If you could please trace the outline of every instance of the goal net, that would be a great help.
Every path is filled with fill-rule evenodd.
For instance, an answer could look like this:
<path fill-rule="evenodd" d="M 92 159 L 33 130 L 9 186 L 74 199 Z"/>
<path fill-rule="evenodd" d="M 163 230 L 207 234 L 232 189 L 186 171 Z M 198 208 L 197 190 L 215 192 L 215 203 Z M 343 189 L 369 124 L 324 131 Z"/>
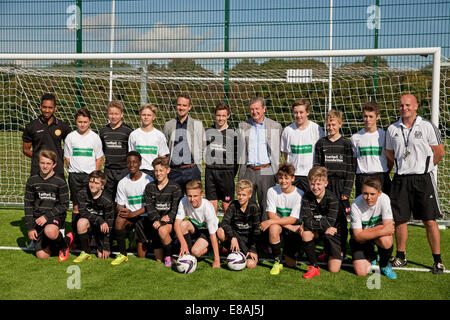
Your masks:
<path fill-rule="evenodd" d="M 382 50 L 375 60 L 372 49 L 358 56 L 352 54 L 351 58 L 334 55 L 331 70 L 330 65 L 330 55 L 312 55 L 298 54 L 263 57 L 260 52 L 238 57 L 223 52 L 217 59 L 207 55 L 182 56 L 166 54 L 165 58 L 155 55 L 153 60 L 151 55 L 108 55 L 115 60 L 111 69 L 109 60 L 103 60 L 94 55 L 57 55 L 35 57 L 28 55 L 23 60 L 20 54 L 13 57 L 0 55 L 0 158 L 0 202 L 4 205 L 22 205 L 25 182 L 29 174 L 30 162 L 22 153 L 22 132 L 26 124 L 40 115 L 39 104 L 43 93 L 50 92 L 56 94 L 58 106 L 57 116 L 75 128 L 73 117 L 76 109 L 82 106 L 88 108 L 93 116 L 92 128 L 97 131 L 107 123 L 106 107 L 111 97 L 124 102 L 124 121 L 134 128 L 140 125 L 138 110 L 143 103 L 150 102 L 159 108 L 155 127 L 162 130 L 165 121 L 175 116 L 174 104 L 177 94 L 186 93 L 192 97 L 192 116 L 203 121 L 205 128 L 213 124 L 214 108 L 219 101 L 227 101 L 232 109 L 231 125 L 236 127 L 239 121 L 248 119 L 248 102 L 254 95 L 266 98 L 267 108 L 266 115 L 286 126 L 293 121 L 291 106 L 294 100 L 302 98 L 310 101 L 312 108 L 310 119 L 324 127 L 324 118 L 330 107 L 344 112 L 343 136 L 348 137 L 362 128 L 361 107 L 368 101 L 377 101 L 381 107 L 380 127 L 385 129 L 398 119 L 398 101 L 401 95 L 408 92 L 416 95 L 420 104 L 419 115 L 438 124 L 447 150 L 449 142 L 450 80 L 449 68 L 444 65 L 436 70 L 436 61 L 431 53 L 428 57 L 414 56 L 410 52 L 391 57 Z M 437 177 L 440 205 L 446 219 L 450 218 L 450 165 L 446 157 L 439 163 Z"/>

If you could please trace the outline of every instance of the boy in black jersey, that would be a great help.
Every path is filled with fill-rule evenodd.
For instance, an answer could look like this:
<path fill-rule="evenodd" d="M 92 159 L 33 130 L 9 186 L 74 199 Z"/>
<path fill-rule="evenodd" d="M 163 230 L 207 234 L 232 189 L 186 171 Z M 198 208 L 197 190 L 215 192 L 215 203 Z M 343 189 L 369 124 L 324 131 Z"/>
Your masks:
<path fill-rule="evenodd" d="M 310 184 L 310 190 L 304 194 L 302 201 L 302 214 L 303 230 L 300 230 L 303 242 L 303 246 L 310 263 L 308 270 L 302 277 L 308 279 L 312 278 L 320 274 L 318 263 L 315 253 L 315 244 L 314 239 L 319 238 L 324 238 L 325 253 L 329 256 L 328 263 L 328 270 L 334 273 L 339 272 L 344 255 L 342 246 L 345 246 L 346 240 L 347 232 L 343 233 L 342 229 L 347 230 L 347 221 L 340 213 L 340 202 L 335 194 L 326 188 L 328 184 L 327 171 L 325 167 L 318 166 L 311 169 L 308 175 L 308 179 Z"/>
<path fill-rule="evenodd" d="M 235 187 L 234 186 L 234 179 L 238 170 L 237 157 L 237 136 L 234 130 L 228 127 L 228 120 L 231 115 L 231 110 L 228 104 L 221 102 L 215 107 L 215 124 L 206 130 L 206 138 L 207 142 L 206 153 L 205 185 L 206 197 L 213 205 L 217 214 L 218 201 L 222 200 L 223 213 L 226 211 L 230 203 L 234 198 Z"/>
<path fill-rule="evenodd" d="M 29 239 L 35 242 L 36 256 L 41 259 L 49 258 L 52 254 L 54 249 L 60 249 L 59 254 L 58 261 L 64 261 L 68 259 L 69 255 L 69 248 L 73 240 L 73 233 L 68 233 L 65 238 L 59 230 L 64 227 L 66 212 L 69 206 L 69 196 L 67 184 L 63 179 L 56 175 L 54 171 L 57 161 L 57 156 L 55 152 L 47 150 L 42 150 L 38 156 L 40 171 L 38 175 L 34 175 L 27 179 L 24 201 L 25 221 Z"/>
<path fill-rule="evenodd" d="M 168 178 L 170 170 L 170 161 L 168 157 L 157 157 L 152 163 L 156 180 L 147 184 L 145 188 L 145 200 L 147 213 L 152 224 L 151 238 L 156 260 L 161 262 L 164 255 L 164 263 L 165 267 L 171 267 L 173 263 L 171 248 L 172 240 L 173 223 L 178 209 L 179 202 L 184 195 L 179 185 Z"/>
<path fill-rule="evenodd" d="M 343 119 L 342 111 L 334 110 L 330 110 L 326 116 L 326 124 L 327 136 L 318 140 L 315 147 L 315 157 L 314 166 L 322 166 L 326 168 L 328 172 L 328 183 L 327 188 L 334 193 L 340 201 L 340 218 L 345 220 L 345 216 L 350 214 L 350 203 L 349 199 L 352 191 L 355 174 L 355 168 L 353 150 L 351 142 L 340 134 L 340 128 L 342 127 Z M 340 230 L 344 233 L 340 236 L 347 241 L 348 230 L 347 228 Z M 323 252 L 318 259 L 325 262 L 325 256 Z M 343 244 L 344 257 L 346 252 L 346 247 L 344 242 Z"/>
<path fill-rule="evenodd" d="M 327 137 L 320 138 L 315 147 L 315 157 L 314 166 L 323 166 L 327 168 L 328 172 L 328 184 L 327 188 L 336 194 L 341 201 L 348 215 L 350 212 L 350 207 L 349 198 L 352 191 L 355 171 L 352 146 L 350 141 L 342 136 L 339 131 L 342 126 L 342 112 L 335 110 L 331 110 L 327 113 L 326 122 Z"/>
<path fill-rule="evenodd" d="M 114 218 L 114 207 L 109 195 L 103 190 L 107 180 L 106 175 L 98 169 L 89 174 L 89 179 L 88 188 L 82 189 L 78 196 L 80 200 L 79 210 L 80 218 L 77 223 L 77 227 L 82 253 L 73 261 L 78 263 L 91 258 L 89 251 L 89 230 L 93 233 L 98 248 L 97 253 L 98 258 L 103 259 L 108 259 L 110 255 L 111 238 L 111 234 Z"/>
<path fill-rule="evenodd" d="M 256 242 L 260 240 L 261 234 L 259 227 L 260 225 L 260 210 L 256 202 L 250 200 L 253 190 L 253 184 L 248 180 L 240 180 L 236 185 L 237 200 L 232 201 L 225 213 L 217 233 L 219 240 L 225 244 L 229 251 L 240 251 L 247 256 L 247 268 L 255 268 L 258 262 L 258 257 L 256 247 Z"/>
<path fill-rule="evenodd" d="M 117 185 L 120 180 L 128 174 L 126 155 L 128 151 L 128 138 L 133 129 L 123 122 L 123 103 L 120 101 L 114 100 L 108 103 L 107 115 L 109 122 L 106 126 L 100 129 L 99 134 L 101 140 L 106 161 L 104 171 L 107 177 L 106 185 L 104 187 L 104 191 L 110 194 L 111 199 L 115 199 L 117 189 Z"/>

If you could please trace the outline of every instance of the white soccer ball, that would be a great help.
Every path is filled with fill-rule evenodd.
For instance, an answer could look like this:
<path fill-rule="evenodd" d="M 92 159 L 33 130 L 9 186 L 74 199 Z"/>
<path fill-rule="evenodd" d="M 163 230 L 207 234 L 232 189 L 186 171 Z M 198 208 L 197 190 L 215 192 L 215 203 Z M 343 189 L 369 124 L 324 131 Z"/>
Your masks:
<path fill-rule="evenodd" d="M 246 259 L 245 255 L 241 252 L 231 252 L 227 257 L 227 263 L 228 267 L 232 270 L 237 271 L 243 270 L 246 266 Z"/>
<path fill-rule="evenodd" d="M 195 256 L 191 255 L 184 255 L 180 257 L 179 257 L 176 264 L 177 269 L 180 273 L 189 274 L 187 273 L 192 273 L 196 270 L 197 264 L 197 260 Z"/>

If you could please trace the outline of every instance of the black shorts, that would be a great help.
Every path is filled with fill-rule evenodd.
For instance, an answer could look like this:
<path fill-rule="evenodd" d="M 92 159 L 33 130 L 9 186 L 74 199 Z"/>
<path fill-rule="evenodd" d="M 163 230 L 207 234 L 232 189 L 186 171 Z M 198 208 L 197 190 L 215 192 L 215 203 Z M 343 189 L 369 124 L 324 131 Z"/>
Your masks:
<path fill-rule="evenodd" d="M 298 188 L 305 192 L 310 191 L 309 181 L 308 180 L 306 176 L 295 176 L 295 179 L 293 185 L 294 185 Z"/>
<path fill-rule="evenodd" d="M 61 220 L 57 218 L 52 218 L 51 220 L 47 222 L 44 226 L 35 225 L 35 229 L 37 232 L 37 240 L 34 240 L 35 248 L 35 252 L 40 251 L 46 249 L 48 246 L 53 256 L 59 252 L 60 248 L 57 247 L 55 241 L 49 239 L 45 234 L 44 230 L 47 225 L 51 224 L 55 225 L 60 229 L 64 227 L 64 221 Z"/>
<path fill-rule="evenodd" d="M 381 172 L 380 173 L 364 174 L 356 174 L 355 185 L 355 198 L 361 194 L 362 192 L 362 187 L 364 180 L 368 177 L 373 177 L 377 178 L 381 181 L 382 185 L 382 190 L 386 195 L 390 195 L 391 189 L 391 180 L 388 172 Z"/>
<path fill-rule="evenodd" d="M 68 183 L 70 191 L 70 200 L 72 201 L 73 205 L 78 205 L 79 203 L 77 194 L 82 190 L 88 187 L 89 179 L 89 175 L 86 173 L 80 173 L 70 172 L 69 174 Z"/>
<path fill-rule="evenodd" d="M 237 235 L 238 244 L 241 252 L 245 255 L 246 255 L 249 249 L 248 243 L 249 241 L 248 237 L 243 235 Z M 227 238 L 226 239 L 224 243 L 223 241 L 223 245 L 230 253 L 231 251 L 231 239 Z"/>
<path fill-rule="evenodd" d="M 120 180 L 124 178 L 128 173 L 129 172 L 127 168 L 123 169 L 112 169 L 106 168 L 105 167 L 104 172 L 107 177 L 107 181 L 106 184 L 104 188 L 105 192 L 109 194 L 111 199 L 114 203 L 115 199 L 117 190 L 117 186 Z"/>
<path fill-rule="evenodd" d="M 143 243 L 149 243 L 151 242 L 153 249 L 158 249 L 162 247 L 162 246 L 158 231 L 153 227 L 153 223 L 148 216 L 140 216 L 135 222 L 135 241 Z"/>
<path fill-rule="evenodd" d="M 234 182 L 235 174 L 234 169 L 213 169 L 206 166 L 205 175 L 205 182 L 206 200 L 221 200 L 227 202 L 234 200 L 235 185 Z"/>
<path fill-rule="evenodd" d="M 372 241 L 367 241 L 363 243 L 358 242 L 352 237 L 349 242 L 352 254 L 352 261 L 360 260 L 364 260 L 372 261 L 376 259 L 375 247 L 375 243 Z"/>
<path fill-rule="evenodd" d="M 404 223 L 409 221 L 412 212 L 414 219 L 427 221 L 428 220 L 435 220 L 441 217 L 435 185 L 434 179 L 431 173 L 416 175 L 395 175 L 392 182 L 391 199 L 391 204 L 394 221 L 397 223 Z"/>
<path fill-rule="evenodd" d="M 283 229 L 283 238 L 284 240 L 283 253 L 290 258 L 296 260 L 301 258 L 303 252 L 302 249 L 303 248 L 302 243 L 303 243 L 301 237 L 299 233 L 295 233 L 291 231 L 284 228 Z"/>
<path fill-rule="evenodd" d="M 330 258 L 342 260 L 346 257 L 346 248 L 348 233 L 347 224 L 342 223 L 336 226 L 338 231 L 334 236 L 324 234 L 324 231 L 319 231 L 319 240 L 323 240 L 324 244 L 324 251 Z M 304 230 L 307 231 L 318 232 L 311 230 L 304 226 Z"/>

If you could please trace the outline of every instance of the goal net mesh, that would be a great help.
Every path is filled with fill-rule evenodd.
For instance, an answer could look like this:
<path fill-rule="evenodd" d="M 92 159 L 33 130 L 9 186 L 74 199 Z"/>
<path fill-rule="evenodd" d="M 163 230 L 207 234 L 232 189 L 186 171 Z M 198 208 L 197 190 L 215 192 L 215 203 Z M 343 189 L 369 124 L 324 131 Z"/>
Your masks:
<path fill-rule="evenodd" d="M 5 205 L 22 204 L 26 179 L 29 175 L 30 160 L 22 154 L 22 132 L 26 124 L 40 115 L 39 105 L 41 95 L 47 91 L 56 94 L 58 107 L 57 116 L 75 128 L 73 116 L 78 107 L 87 107 L 93 116 L 92 129 L 97 131 L 107 123 L 106 108 L 109 99 L 111 82 L 113 99 L 124 101 L 124 121 L 135 129 L 140 125 L 138 111 L 142 103 L 150 102 L 159 108 L 155 127 L 162 130 L 165 121 L 175 116 L 174 103 L 178 94 L 185 93 L 191 95 L 193 107 L 190 114 L 195 118 L 201 119 L 205 127 L 213 125 L 214 106 L 221 101 L 228 102 L 232 110 L 231 125 L 236 127 L 239 121 L 248 119 L 248 101 L 255 96 L 263 96 L 266 100 L 267 108 L 266 115 L 286 126 L 293 121 L 291 106 L 295 99 L 308 99 L 313 107 L 309 118 L 324 127 L 324 119 L 330 105 L 329 96 L 329 71 L 326 64 L 327 59 L 291 60 L 289 64 L 264 62 L 249 59 L 236 61 L 230 60 L 229 72 L 215 72 L 193 61 L 185 60 L 149 61 L 145 63 L 133 61 L 115 62 L 113 69 L 108 69 L 109 62 L 92 66 L 86 60 L 80 69 L 75 68 L 76 63 L 72 61 L 14 63 L 9 61 L 0 65 L 0 179 L 0 202 Z M 431 120 L 431 68 L 396 68 L 354 63 L 342 63 L 333 68 L 332 83 L 331 107 L 343 111 L 344 115 L 343 135 L 348 138 L 362 128 L 361 108 L 365 102 L 377 100 L 381 107 L 381 119 L 378 125 L 384 129 L 398 119 L 398 101 L 401 94 L 409 92 L 416 95 L 420 104 L 419 115 Z M 449 150 L 450 89 L 449 68 L 441 67 L 439 128 L 447 150 Z M 447 157 L 439 163 L 437 180 L 440 205 L 445 219 L 450 218 L 450 166 Z M 223 60 L 215 60 L 215 64 L 223 64 Z"/>

